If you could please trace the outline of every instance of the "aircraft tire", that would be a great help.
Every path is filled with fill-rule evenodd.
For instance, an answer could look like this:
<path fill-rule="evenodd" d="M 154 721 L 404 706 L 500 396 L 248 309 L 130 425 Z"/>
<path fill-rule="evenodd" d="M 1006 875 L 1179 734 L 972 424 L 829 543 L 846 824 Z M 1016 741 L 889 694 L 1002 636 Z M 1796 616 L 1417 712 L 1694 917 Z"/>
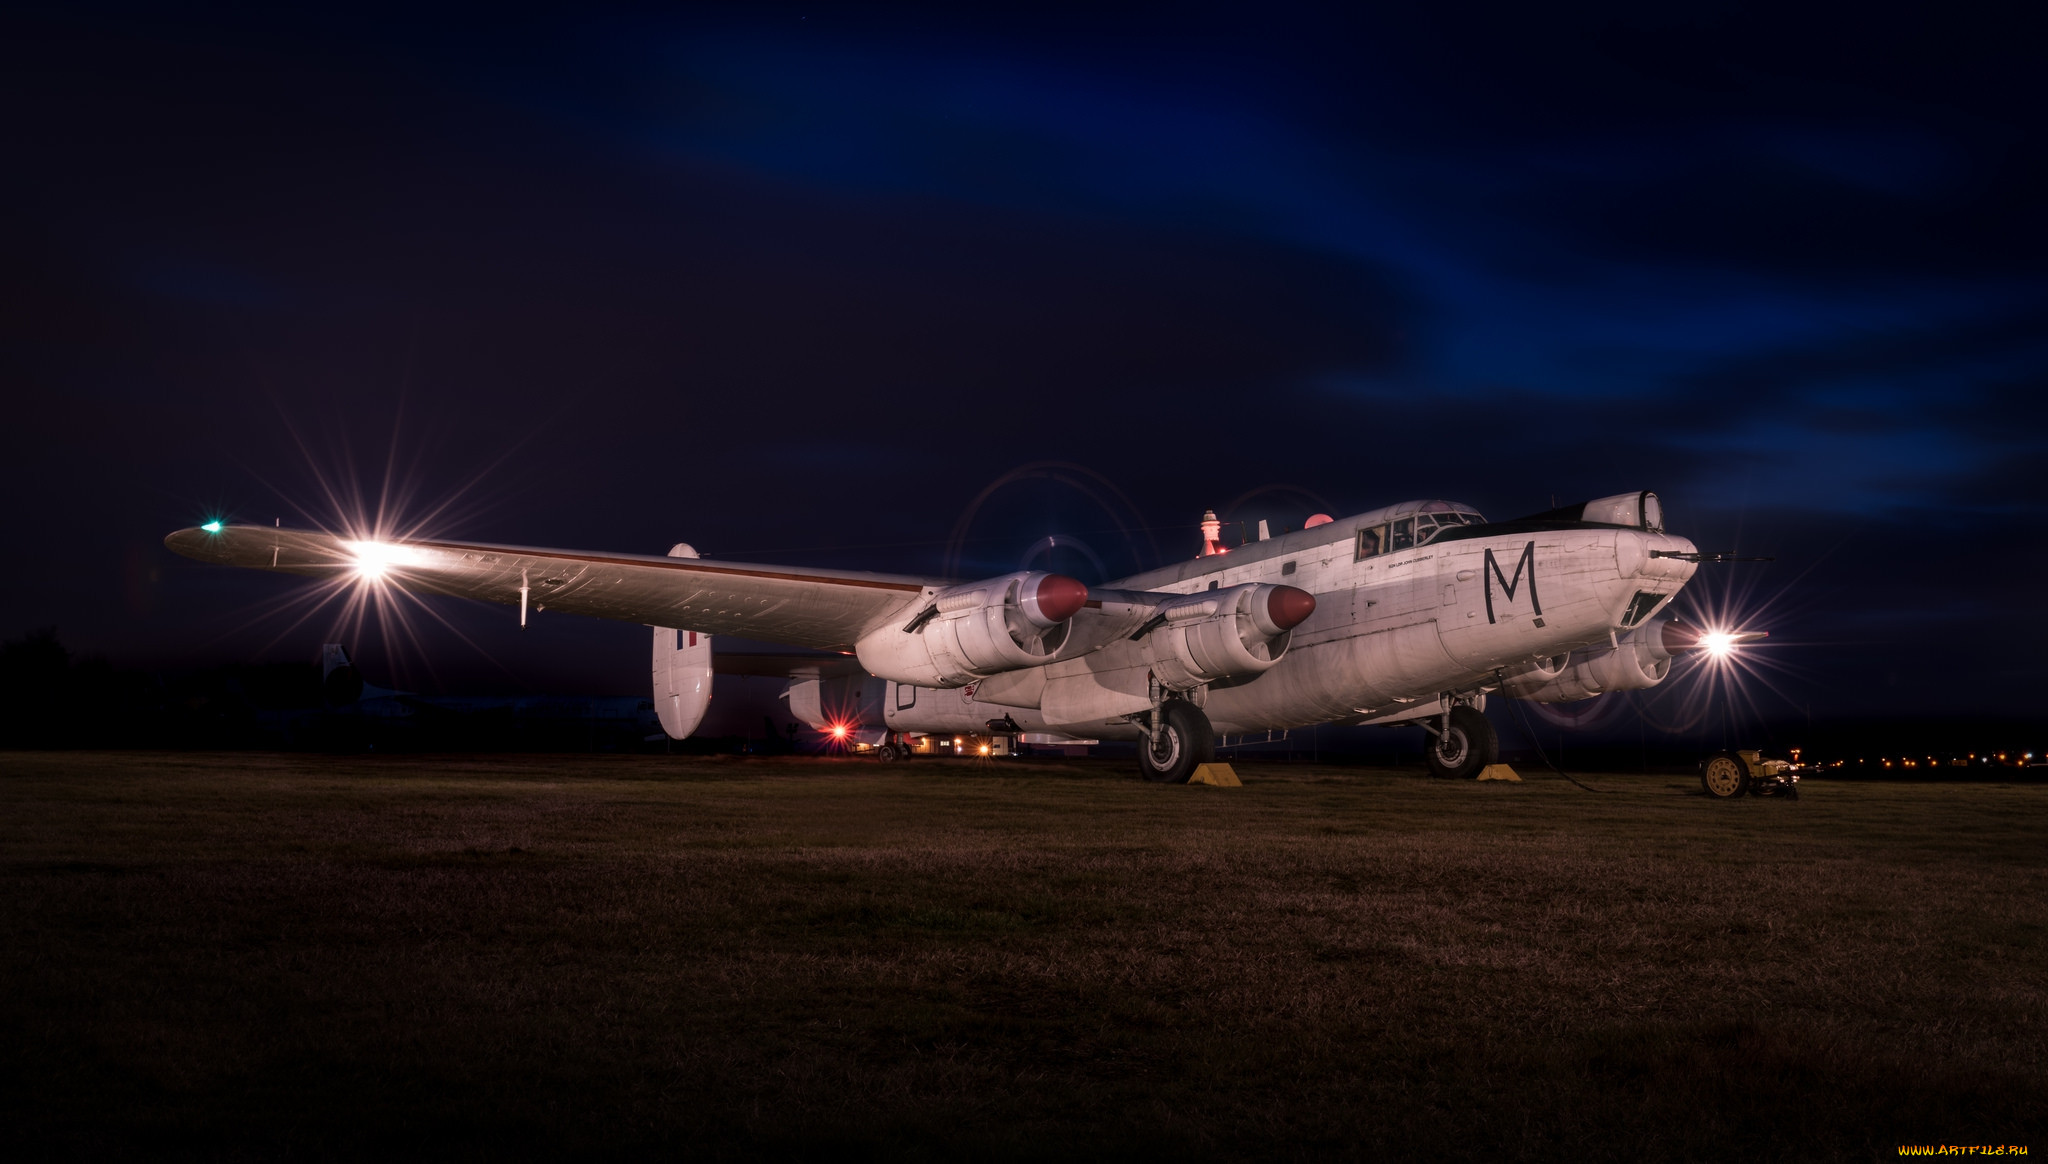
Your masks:
<path fill-rule="evenodd" d="M 1470 779 L 1498 759 L 1498 739 L 1494 728 L 1484 714 L 1471 707 L 1459 706 L 1451 710 L 1448 731 L 1429 735 L 1426 740 L 1425 760 L 1431 776 L 1443 779 Z"/>
<path fill-rule="evenodd" d="M 1703 790 L 1710 798 L 1727 800 L 1738 799 L 1751 789 L 1751 779 L 1747 765 L 1741 757 L 1732 752 L 1721 752 L 1708 755 L 1700 765 L 1700 777 Z"/>
<path fill-rule="evenodd" d="M 886 763 L 894 762 L 902 757 L 896 744 L 885 742 L 876 749 L 876 756 L 879 761 Z"/>
<path fill-rule="evenodd" d="M 1181 700 L 1172 700 L 1163 705 L 1161 713 L 1162 723 L 1150 742 L 1141 741 L 1139 747 L 1140 770 L 1145 780 L 1157 783 L 1186 784 L 1197 765 L 1209 762 L 1214 759 L 1214 731 L 1205 715 L 1191 704 Z"/>

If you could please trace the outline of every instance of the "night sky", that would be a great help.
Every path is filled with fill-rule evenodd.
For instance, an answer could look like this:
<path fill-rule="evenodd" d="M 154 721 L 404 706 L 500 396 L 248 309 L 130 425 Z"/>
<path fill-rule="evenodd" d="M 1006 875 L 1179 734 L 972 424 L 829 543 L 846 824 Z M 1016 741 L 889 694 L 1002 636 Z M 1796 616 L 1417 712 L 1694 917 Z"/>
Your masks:
<path fill-rule="evenodd" d="M 15 527 L 0 593 L 0 638 L 52 625 L 73 650 L 144 668 L 313 657 L 333 618 L 269 613 L 306 583 L 175 559 L 163 534 L 207 519 L 332 525 L 355 496 L 447 537 L 656 554 L 685 539 L 710 556 L 914 572 L 1006 571 L 1050 532 L 1086 543 L 1039 557 L 1090 580 L 1194 553 L 1203 508 L 1282 526 L 1416 497 L 1456 498 L 1498 519 L 1621 490 L 1657 489 L 1674 532 L 1776 562 L 1704 568 L 1696 587 L 1772 633 L 1773 706 L 1789 714 L 2041 714 L 2048 485 L 2048 82 L 2038 30 L 1990 10 L 1620 4 L 1563 18 L 1541 6 L 1391 5 L 1330 17 L 1271 4 L 1212 9 L 754 7 L 692 14 L 432 19 L 411 8 L 174 14 L 68 5 L 13 10 L 0 26 L 0 370 L 7 400 L 0 468 Z M 436 599 L 412 647 L 355 642 L 367 669 L 424 689 L 639 693 L 646 683 L 644 629 L 543 615 L 522 635 L 507 609 Z"/>

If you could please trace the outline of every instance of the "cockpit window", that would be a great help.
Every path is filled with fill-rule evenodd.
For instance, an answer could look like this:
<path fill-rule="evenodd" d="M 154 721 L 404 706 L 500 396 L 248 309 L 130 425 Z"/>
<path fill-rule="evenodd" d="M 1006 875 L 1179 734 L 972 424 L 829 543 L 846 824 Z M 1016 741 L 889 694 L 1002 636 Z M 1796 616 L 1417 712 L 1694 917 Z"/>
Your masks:
<path fill-rule="evenodd" d="M 1449 503 L 1433 502 L 1427 504 L 1431 509 L 1416 516 L 1389 523 L 1360 529 L 1357 534 L 1355 560 L 1363 560 L 1387 552 L 1394 552 L 1424 546 L 1439 536 L 1444 530 L 1486 523 L 1483 516 L 1468 509 L 1451 509 Z"/>
<path fill-rule="evenodd" d="M 1365 527 L 1358 531 L 1355 560 L 1362 560 L 1376 556 L 1382 552 L 1385 544 L 1386 526 Z"/>
<path fill-rule="evenodd" d="M 1484 519 L 1477 514 L 1460 512 L 1421 515 L 1415 519 L 1415 545 L 1425 545 L 1436 538 L 1441 531 L 1469 524 L 1483 524 Z"/>

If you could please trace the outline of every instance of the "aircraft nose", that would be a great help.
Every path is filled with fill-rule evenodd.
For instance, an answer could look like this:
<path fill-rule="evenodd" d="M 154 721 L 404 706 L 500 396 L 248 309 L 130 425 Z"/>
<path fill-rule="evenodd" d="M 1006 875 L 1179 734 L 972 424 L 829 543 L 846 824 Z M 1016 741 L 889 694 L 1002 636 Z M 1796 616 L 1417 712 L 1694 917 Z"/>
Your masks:
<path fill-rule="evenodd" d="M 1688 539 L 1667 534 L 1624 531 L 1617 536 L 1615 547 L 1618 571 L 1622 578 L 1689 578 L 1695 568 L 1693 564 L 1669 555 L 1675 553 L 1692 553 L 1696 548 Z"/>

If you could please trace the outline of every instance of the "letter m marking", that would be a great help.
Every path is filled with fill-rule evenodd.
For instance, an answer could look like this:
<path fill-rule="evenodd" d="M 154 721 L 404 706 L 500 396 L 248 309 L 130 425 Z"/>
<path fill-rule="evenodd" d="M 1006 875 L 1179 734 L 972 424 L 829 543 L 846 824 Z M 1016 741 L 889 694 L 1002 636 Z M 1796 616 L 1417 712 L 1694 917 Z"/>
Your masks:
<path fill-rule="evenodd" d="M 1495 580 L 1499 581 L 1505 601 L 1513 602 L 1526 568 L 1528 572 L 1528 587 L 1533 613 L 1540 618 L 1542 613 L 1537 591 L 1535 573 L 1534 540 L 1527 543 L 1518 560 L 1512 580 L 1501 570 L 1491 548 L 1486 549 L 1484 557 L 1485 575 L 1485 606 L 1489 623 L 1496 623 L 1493 596 L 1493 587 Z"/>

